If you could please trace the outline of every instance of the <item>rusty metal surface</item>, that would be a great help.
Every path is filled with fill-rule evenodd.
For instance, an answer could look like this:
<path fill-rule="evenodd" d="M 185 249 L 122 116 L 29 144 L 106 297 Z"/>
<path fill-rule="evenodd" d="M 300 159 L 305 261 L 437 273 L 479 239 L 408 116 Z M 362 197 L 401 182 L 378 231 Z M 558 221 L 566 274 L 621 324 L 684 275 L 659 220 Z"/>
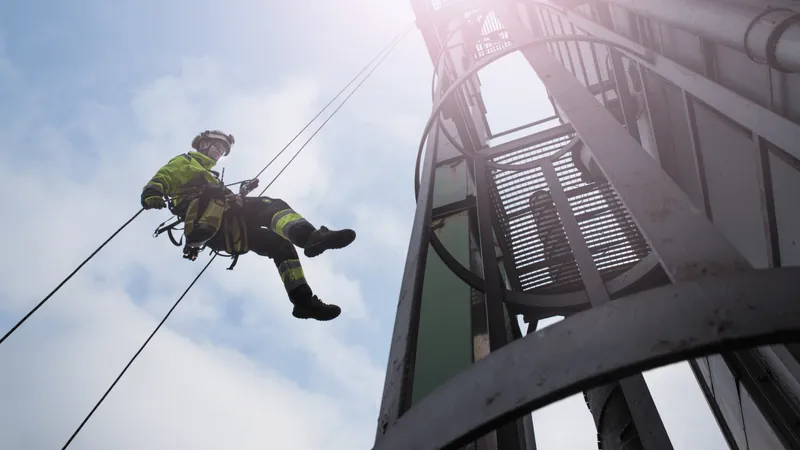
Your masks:
<path fill-rule="evenodd" d="M 649 290 L 584 311 L 508 345 L 473 365 L 405 414 L 373 449 L 378 450 L 415 450 L 455 448 L 501 423 L 593 386 L 692 357 L 800 338 L 800 304 L 796 300 L 800 294 L 800 268 L 758 270 L 694 280 Z M 598 324 L 617 331 L 613 333 L 597 333 Z"/>
<path fill-rule="evenodd" d="M 720 111 L 724 111 L 731 118 L 779 147 L 795 158 L 800 158 L 800 147 L 796 145 L 800 138 L 800 124 L 764 107 L 734 91 L 662 55 L 651 53 L 648 59 L 633 58 L 642 66 L 688 92 L 703 102 Z M 605 38 L 619 45 L 645 52 L 645 47 L 573 11 L 566 10 L 559 13 L 580 29 L 594 36 Z M 534 2 L 546 5 L 548 3 Z"/>
<path fill-rule="evenodd" d="M 706 354 L 777 342 L 786 337 L 798 338 L 798 308 L 790 300 L 799 293 L 790 283 L 800 272 L 786 270 L 753 272 L 742 256 L 691 203 L 678 186 L 648 157 L 636 139 L 623 104 L 622 125 L 604 91 L 602 103 L 572 76 L 578 70 L 570 56 L 557 62 L 541 45 L 569 49 L 568 36 L 549 37 L 534 43 L 526 42 L 530 35 L 499 27 L 494 14 L 478 11 L 478 1 L 433 1 L 434 9 L 444 6 L 452 17 L 462 15 L 477 37 L 473 57 L 484 58 L 457 80 L 450 79 L 443 97 L 462 95 L 467 79 L 487 64 L 520 49 L 550 90 L 563 115 L 599 164 L 608 198 L 621 199 L 656 252 L 637 255 L 626 273 L 612 280 L 594 277 L 592 292 L 630 289 L 637 274 L 653 274 L 662 268 L 675 284 L 639 294 L 586 311 L 490 354 L 400 417 L 377 444 L 376 449 L 452 448 L 467 442 L 528 411 L 575 392 L 671 362 Z M 528 214 L 524 190 L 537 182 L 513 176 L 519 174 L 500 174 L 505 186 L 492 192 L 494 205 L 503 214 L 500 229 L 511 245 L 511 230 L 527 231 L 517 243 L 535 240 L 530 225 L 521 224 L 519 218 Z M 577 311 L 587 307 L 588 296 L 573 258 L 573 275 L 578 281 L 571 294 L 552 296 L 498 290 L 494 281 L 488 297 L 505 296 L 509 305 L 533 304 L 540 310 L 562 307 Z M 708 80 L 695 74 L 635 44 L 629 57 L 651 70 L 667 65 L 666 74 L 697 90 Z M 770 111 L 755 110 L 743 99 L 722 91 L 724 105 L 741 104 L 747 107 L 739 114 L 767 133 L 785 139 L 780 130 L 798 130 L 797 125 L 771 120 Z M 531 165 L 525 169 L 502 166 L 511 171 L 538 170 L 541 182 L 544 177 L 520 148 L 484 149 L 478 151 L 455 147 L 469 158 L 488 158 L 505 163 Z M 571 206 L 569 170 L 560 172 L 567 165 L 560 161 L 548 167 L 550 182 L 562 188 L 559 208 Z M 613 33 L 597 37 L 579 37 L 588 41 L 619 48 L 629 44 Z M 426 126 L 419 153 L 444 107 L 440 97 Z M 484 280 L 460 266 L 453 271 L 472 286 L 484 284 Z M 581 260 L 601 266 L 593 250 Z M 598 332 L 598 325 L 617 331 L 612 337 Z M 529 251 L 520 253 L 520 260 L 534 261 Z M 597 240 L 602 243 L 609 238 L 598 231 Z M 487 243 L 485 216 L 482 240 Z M 481 215 L 487 214 L 485 195 Z M 607 302 L 608 296 L 600 296 L 598 303 Z M 518 209 L 507 215 L 506 206 Z M 431 244 L 438 253 L 448 251 Z M 620 90 L 618 78 L 612 89 Z M 552 273 L 552 266 L 541 269 Z"/>
<path fill-rule="evenodd" d="M 616 119 L 590 94 L 544 48 L 527 48 L 522 52 L 553 95 L 556 102 L 573 125 L 584 143 L 591 151 L 604 175 L 624 203 L 672 280 L 677 281 L 731 271 L 748 269 L 748 263 L 733 245 L 727 241 L 678 186 L 622 127 Z"/>
<path fill-rule="evenodd" d="M 422 171 L 422 179 L 420 183 L 420 189 L 422 193 L 418 199 L 399 296 L 393 332 L 390 347 L 376 434 L 376 439 L 380 439 L 383 434 L 403 413 L 403 399 L 408 388 L 406 381 L 409 372 L 410 358 L 409 346 L 416 333 L 415 322 L 417 303 L 421 294 L 425 261 L 427 253 L 430 230 L 430 220 L 433 198 L 434 169 L 438 143 L 438 132 L 429 143 Z"/>

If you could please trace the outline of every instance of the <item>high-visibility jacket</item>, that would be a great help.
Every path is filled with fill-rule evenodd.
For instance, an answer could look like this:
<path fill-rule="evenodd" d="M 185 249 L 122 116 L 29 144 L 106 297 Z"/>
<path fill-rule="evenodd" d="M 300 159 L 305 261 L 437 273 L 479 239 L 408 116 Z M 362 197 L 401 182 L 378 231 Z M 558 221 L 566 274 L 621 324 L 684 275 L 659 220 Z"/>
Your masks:
<path fill-rule="evenodd" d="M 188 202 L 184 202 L 186 197 L 197 193 L 202 187 L 218 187 L 222 183 L 211 169 L 217 164 L 215 160 L 198 152 L 191 151 L 172 158 L 167 164 L 160 168 L 142 190 L 142 199 L 155 195 L 160 196 L 170 196 L 173 202 L 176 215 L 181 215 L 180 213 L 185 211 Z"/>

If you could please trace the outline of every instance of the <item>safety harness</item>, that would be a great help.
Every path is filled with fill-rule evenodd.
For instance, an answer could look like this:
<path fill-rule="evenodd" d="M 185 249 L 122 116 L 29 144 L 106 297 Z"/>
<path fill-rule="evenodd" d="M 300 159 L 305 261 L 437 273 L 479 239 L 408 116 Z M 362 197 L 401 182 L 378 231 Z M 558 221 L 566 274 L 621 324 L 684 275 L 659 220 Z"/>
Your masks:
<path fill-rule="evenodd" d="M 167 202 L 169 209 L 175 220 L 167 225 L 171 218 L 158 225 L 153 234 L 154 239 L 166 232 L 172 244 L 178 247 L 183 246 L 183 258 L 194 262 L 200 253 L 207 247 L 207 242 L 212 238 L 222 229 L 225 234 L 227 254 L 212 248 L 211 253 L 225 257 L 232 258 L 232 263 L 226 270 L 233 270 L 237 263 L 240 255 L 249 252 L 246 227 L 242 215 L 246 195 L 259 184 L 257 179 L 239 182 L 239 194 L 225 194 L 225 186 L 221 181 L 219 186 L 205 186 L 196 188 L 194 193 L 183 201 L 190 202 L 184 218 L 175 213 L 175 205 L 173 199 L 168 197 Z M 200 245 L 191 245 L 188 239 L 184 242 L 183 238 L 192 232 L 182 234 L 179 241 L 173 234 L 173 229 L 186 230 L 177 226 L 188 221 L 190 228 L 195 224 L 208 218 L 205 223 L 213 223 L 213 233 L 204 239 Z M 204 197 L 207 201 L 204 208 L 201 208 Z M 218 173 L 211 171 L 218 177 Z"/>

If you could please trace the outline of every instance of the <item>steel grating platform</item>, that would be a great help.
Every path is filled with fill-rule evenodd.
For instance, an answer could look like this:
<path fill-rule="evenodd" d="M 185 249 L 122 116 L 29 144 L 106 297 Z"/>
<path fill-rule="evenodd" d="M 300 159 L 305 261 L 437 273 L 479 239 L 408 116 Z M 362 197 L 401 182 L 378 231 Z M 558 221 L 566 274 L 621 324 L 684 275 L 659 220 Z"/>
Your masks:
<path fill-rule="evenodd" d="M 523 290 L 541 293 L 559 293 L 583 290 L 584 286 L 577 266 L 555 210 L 547 200 L 549 193 L 540 167 L 517 171 L 489 169 L 493 182 L 492 199 L 504 238 L 512 253 L 512 259 Z M 571 153 L 567 152 L 553 163 L 593 258 L 604 280 L 609 280 L 628 270 L 650 252 L 649 247 L 617 195 L 606 181 L 588 179 L 575 164 Z M 493 159 L 494 162 L 505 164 L 522 164 L 549 157 L 563 149 L 571 142 L 575 133 L 569 132 L 548 141 L 516 150 Z"/>

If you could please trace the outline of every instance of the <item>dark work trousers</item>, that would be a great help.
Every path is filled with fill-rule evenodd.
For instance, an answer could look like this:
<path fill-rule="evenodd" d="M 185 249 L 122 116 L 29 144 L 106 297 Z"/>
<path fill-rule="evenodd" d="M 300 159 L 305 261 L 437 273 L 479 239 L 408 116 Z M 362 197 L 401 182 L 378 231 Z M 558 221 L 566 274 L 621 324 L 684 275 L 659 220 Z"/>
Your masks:
<path fill-rule="evenodd" d="M 315 228 L 291 208 L 287 203 L 280 199 L 265 197 L 246 197 L 244 207 L 243 215 L 246 226 L 249 249 L 259 255 L 267 257 L 274 261 L 288 294 L 301 285 L 307 285 L 297 251 L 294 246 L 304 247 L 309 235 Z M 218 232 L 207 244 L 210 249 L 226 252 L 225 231 L 224 225 Z"/>

